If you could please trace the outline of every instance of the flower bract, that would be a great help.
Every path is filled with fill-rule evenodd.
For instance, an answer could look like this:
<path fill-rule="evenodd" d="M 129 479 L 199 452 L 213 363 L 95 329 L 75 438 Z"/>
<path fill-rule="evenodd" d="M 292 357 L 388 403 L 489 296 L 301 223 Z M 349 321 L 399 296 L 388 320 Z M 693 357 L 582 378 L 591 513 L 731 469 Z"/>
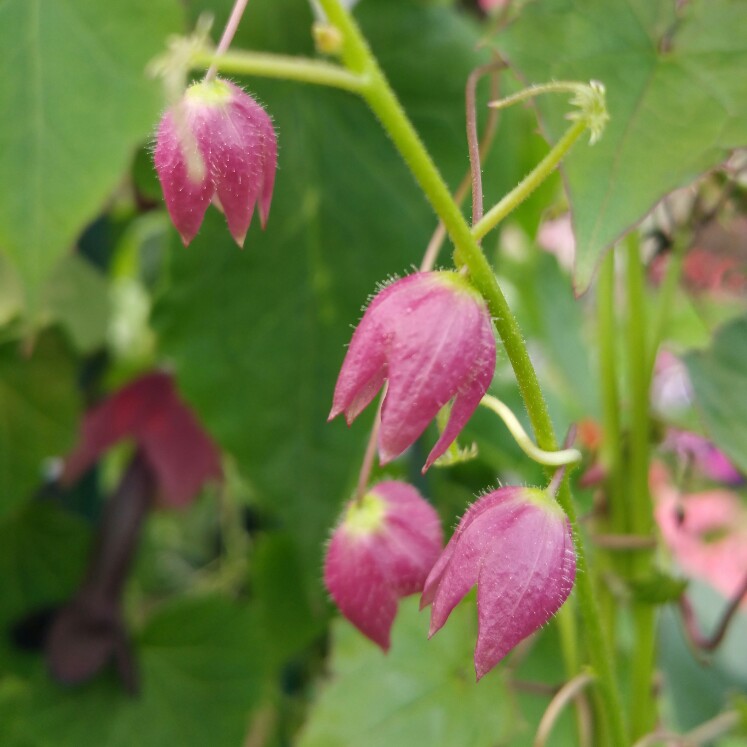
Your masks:
<path fill-rule="evenodd" d="M 399 598 L 421 591 L 427 575 L 440 553 L 443 540 L 441 525 L 436 511 L 411 485 L 396 481 L 387 481 L 374 486 L 360 500 L 349 503 L 340 522 L 333 532 L 327 551 L 324 568 L 325 585 L 342 613 L 363 633 L 385 650 L 389 648 L 391 627 L 395 617 Z"/>
<path fill-rule="evenodd" d="M 330 420 L 343 412 L 349 425 L 371 401 L 386 380 L 387 388 L 382 408 L 379 448 L 381 462 L 386 463 L 404 452 L 422 433 L 443 407 L 451 404 L 450 416 L 442 434 L 428 456 L 424 470 L 443 454 L 465 425 L 490 385 L 495 367 L 495 338 L 489 312 L 482 298 L 461 276 L 453 272 L 414 273 L 389 285 L 372 300 L 353 336 L 336 385 Z"/>
<path fill-rule="evenodd" d="M 238 244 L 242 246 L 257 204 L 263 228 L 269 213 L 277 164 L 277 143 L 272 121 L 267 113 L 252 97 L 230 82 L 219 78 L 193 84 L 186 92 L 182 100 L 164 114 L 159 127 L 155 152 L 155 163 L 169 214 L 185 245 L 189 244 L 198 232 L 211 199 L 224 212 L 230 232 Z"/>
<path fill-rule="evenodd" d="M 565 602 L 574 584 L 576 562 L 570 525 L 564 513 L 544 491 L 520 487 L 505 487 L 484 496 L 474 503 L 462 518 L 453 536 L 428 576 L 421 601 L 421 608 L 432 604 L 430 635 L 434 634 L 443 626 L 451 612 L 472 587 L 477 585 L 478 635 L 475 653 L 475 666 L 478 679 L 485 675 L 515 646 L 549 620 Z"/>

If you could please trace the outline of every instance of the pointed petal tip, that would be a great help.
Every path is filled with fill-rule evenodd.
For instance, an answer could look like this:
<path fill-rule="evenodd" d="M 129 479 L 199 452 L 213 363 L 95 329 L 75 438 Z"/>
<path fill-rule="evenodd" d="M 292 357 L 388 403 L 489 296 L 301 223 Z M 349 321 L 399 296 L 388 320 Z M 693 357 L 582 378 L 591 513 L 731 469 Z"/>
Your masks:
<path fill-rule="evenodd" d="M 244 244 L 246 236 L 246 232 L 241 234 L 233 233 L 231 234 L 240 249 L 244 250 Z"/>
<path fill-rule="evenodd" d="M 269 205 L 265 210 L 261 201 L 259 207 L 260 225 L 263 230 L 267 229 L 266 228 L 269 216 Z"/>

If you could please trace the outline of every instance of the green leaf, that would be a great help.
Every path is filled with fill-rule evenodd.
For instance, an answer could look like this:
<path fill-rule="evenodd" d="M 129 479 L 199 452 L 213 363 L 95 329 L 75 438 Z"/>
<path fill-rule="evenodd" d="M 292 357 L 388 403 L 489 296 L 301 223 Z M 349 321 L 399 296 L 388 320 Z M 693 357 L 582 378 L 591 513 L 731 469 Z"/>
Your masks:
<path fill-rule="evenodd" d="M 33 691 L 24 699 L 27 712 L 16 724 L 17 740 L 7 747 L 78 747 L 84 744 L 94 744 L 98 747 L 129 747 L 135 740 L 139 747 L 162 747 L 166 745 L 232 747 L 242 744 L 248 728 L 251 709 L 256 706 L 262 692 L 265 670 L 248 607 L 217 596 L 178 600 L 161 609 L 152 619 L 137 640 L 137 655 L 141 679 L 141 692 L 135 697 L 127 695 L 113 677 L 103 676 L 82 687 L 71 689 L 51 684 L 43 671 L 38 672 Z"/>
<path fill-rule="evenodd" d="M 747 316 L 743 316 L 721 328 L 717 333 L 710 348 L 700 351 L 693 351 L 687 354 L 684 359 L 691 378 L 696 402 L 710 436 L 743 472 L 747 472 Z"/>
<path fill-rule="evenodd" d="M 600 80 L 606 85 L 611 119 L 601 141 L 592 147 L 580 141 L 564 164 L 577 242 L 576 283 L 582 290 L 587 286 L 600 253 L 634 225 L 664 196 L 725 159 L 731 149 L 747 143 L 747 79 L 742 72 L 747 64 L 747 4 L 733 0 L 698 0 L 685 4 L 679 18 L 671 0 L 543 0 L 526 7 L 519 19 L 497 41 L 498 46 L 529 84 L 554 80 Z M 569 109 L 565 96 L 541 101 L 540 106 L 550 139 L 555 142 L 568 124 L 562 117 Z"/>
<path fill-rule="evenodd" d="M 154 130 L 162 102 L 157 82 L 147 80 L 144 70 L 149 60 L 163 49 L 166 35 L 180 28 L 179 4 L 174 0 L 54 0 L 3 0 L 0 4 L 0 48 L 4 49 L 5 69 L 14 71 L 0 79 L 0 110 L 5 113 L 0 124 L 0 180 L 6 187 L 0 202 L 0 245 L 14 261 L 24 282 L 30 307 L 36 312 L 37 292 L 61 254 L 69 248 L 87 221 L 93 219 L 122 176 L 137 144 Z"/>
<path fill-rule="evenodd" d="M 63 455 L 71 446 L 76 434 L 76 423 L 79 405 L 76 389 L 76 372 L 74 362 L 59 337 L 51 334 L 45 334 L 37 341 L 31 354 L 25 354 L 18 342 L 0 344 L 0 518 L 22 502 L 33 487 L 41 482 L 43 459 Z"/>
<path fill-rule="evenodd" d="M 299 741 L 299 747 L 408 747 L 422 744 L 431 747 L 490 747 L 505 738 L 512 724 L 509 699 L 500 671 L 494 671 L 477 685 L 472 661 L 476 630 L 473 598 L 456 608 L 443 629 L 432 640 L 428 641 L 428 612 L 418 613 L 418 598 L 409 598 L 401 603 L 392 634 L 392 648 L 386 655 L 344 620 L 337 621 L 333 629 L 331 677 L 323 687 Z"/>

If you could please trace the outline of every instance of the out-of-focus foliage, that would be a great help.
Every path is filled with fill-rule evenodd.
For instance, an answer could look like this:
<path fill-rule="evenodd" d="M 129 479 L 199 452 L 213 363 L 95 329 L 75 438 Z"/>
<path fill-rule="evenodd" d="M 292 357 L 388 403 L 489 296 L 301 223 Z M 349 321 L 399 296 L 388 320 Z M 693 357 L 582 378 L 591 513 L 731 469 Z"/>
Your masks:
<path fill-rule="evenodd" d="M 747 317 L 742 317 L 721 327 L 708 350 L 690 352 L 686 359 L 696 398 L 704 419 L 713 438 L 743 471 L 747 471 L 747 379 L 744 374 L 747 369 Z"/>
<path fill-rule="evenodd" d="M 586 289 L 600 253 L 640 219 L 662 196 L 724 160 L 731 149 L 747 142 L 747 83 L 741 71 L 747 66 L 747 40 L 741 30 L 747 26 L 747 5 L 733 0 L 700 0 L 679 4 L 666 0 L 542 0 L 528 5 L 518 20 L 496 42 L 528 84 L 557 80 L 599 80 L 606 85 L 610 118 L 601 141 L 592 148 L 577 147 L 565 165 L 577 243 L 576 282 L 580 289 Z M 562 96 L 539 103 L 549 136 L 555 142 L 567 125 L 561 117 L 569 108 Z"/>
<path fill-rule="evenodd" d="M 93 219 L 106 203 L 127 166 L 133 148 L 150 133 L 162 104 L 158 84 L 145 78 L 144 69 L 151 58 L 163 48 L 166 35 L 182 30 L 178 3 L 173 0 L 132 0 L 101 3 L 96 0 L 4 0 L 0 5 L 0 46 L 4 51 L 5 68 L 14 71 L 0 82 L 0 109 L 5 113 L 0 124 L 0 179 L 6 187 L 0 206 L 0 246 L 12 257 L 24 281 L 28 302 L 36 312 L 40 287 L 59 257 L 68 250 L 87 221 Z"/>
<path fill-rule="evenodd" d="M 464 605 L 431 642 L 426 639 L 427 615 L 405 600 L 388 657 L 334 616 L 320 583 L 324 541 L 356 482 L 372 411 L 349 428 L 326 420 L 345 344 L 376 284 L 416 266 L 437 223 L 432 211 L 376 119 L 353 94 L 276 80 L 233 78 L 266 104 L 278 131 L 280 166 L 267 230 L 254 226 L 239 252 L 213 206 L 195 242 L 185 251 L 167 220 L 147 147 L 166 99 L 143 70 L 173 34 L 193 28 L 202 12 L 215 14 L 212 37 L 218 39 L 232 0 L 0 0 L 0 45 L 11 71 L 0 83 L 0 377 L 0 744 L 4 747 L 171 745 L 217 747 L 307 745 L 529 745 L 553 691 L 567 678 L 554 623 L 475 686 L 472 662 L 475 611 Z M 408 113 L 453 190 L 468 170 L 463 89 L 469 72 L 499 49 L 531 83 L 557 78 L 603 79 L 613 120 L 599 145 L 576 144 L 566 171 L 576 228 L 581 285 L 602 249 L 641 218 L 662 195 L 722 160 L 728 147 L 746 143 L 744 6 L 736 0 L 686 2 L 680 22 L 668 0 L 546 0 L 512 5 L 519 18 L 501 34 L 469 3 L 444 0 L 361 0 L 354 11 Z M 223 451 L 226 481 L 185 511 L 149 513 L 123 603 L 142 689 L 128 696 L 111 671 L 80 687 L 58 686 L 47 674 L 42 641 L 51 615 L 80 585 L 98 521 L 130 451 L 126 443 L 69 492 L 48 481 L 74 442 L 84 408 L 151 367 L 171 370 L 180 393 Z M 484 246 L 526 337 L 559 433 L 573 421 L 601 418 L 593 292 L 576 301 L 570 277 L 533 239 L 546 209 L 556 215 L 567 208 L 557 176 L 544 185 Z M 698 405 L 709 434 L 744 468 L 744 318 L 731 324 L 706 348 L 716 322 L 743 312 L 743 301 L 681 292 L 665 330 L 677 350 L 706 347 L 688 357 Z M 480 410 L 459 439 L 480 449 L 475 460 L 420 475 L 435 427 L 407 455 L 374 475 L 410 480 L 435 504 L 448 533 L 473 496 L 500 481 L 540 485 L 543 469 L 527 461 L 495 417 Z M 722 656 L 711 671 L 693 664 L 674 621 L 666 619 L 661 661 L 668 718 L 681 730 L 715 715 L 745 678 Z M 548 151 L 530 107 L 502 111 L 494 144 L 483 165 L 487 207 L 512 188 Z M 246 49 L 315 56 L 307 0 L 251 0 L 234 45 Z M 492 389 L 527 423 L 511 369 L 501 349 Z M 563 97 L 540 106 L 549 139 L 558 138 L 566 105 Z M 579 744 L 573 714 L 564 714 L 550 742 L 563 747 Z M 623 676 L 631 653 L 623 619 L 618 653 Z M 717 603 L 696 597 L 696 612 L 710 625 Z M 594 490 L 578 490 L 576 497 L 584 514 L 595 507 Z M 488 83 L 478 88 L 480 126 L 485 125 Z M 500 77 L 503 94 L 518 88 L 517 77 L 509 71 Z M 585 448 L 585 468 L 597 457 L 596 445 Z M 448 240 L 438 264 L 450 265 Z M 699 422 L 690 405 L 682 419 Z"/>

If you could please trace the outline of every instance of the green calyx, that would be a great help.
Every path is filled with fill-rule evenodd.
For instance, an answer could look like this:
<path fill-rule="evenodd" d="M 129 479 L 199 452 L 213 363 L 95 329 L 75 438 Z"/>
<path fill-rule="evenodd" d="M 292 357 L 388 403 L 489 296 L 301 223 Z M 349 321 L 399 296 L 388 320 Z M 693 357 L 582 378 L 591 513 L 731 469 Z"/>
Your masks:
<path fill-rule="evenodd" d="M 541 509 L 549 514 L 561 517 L 565 517 L 565 513 L 556 500 L 554 494 L 546 490 L 534 488 L 525 488 L 522 494 L 523 499 Z"/>
<path fill-rule="evenodd" d="M 467 295 L 483 304 L 485 303 L 483 297 L 464 275 L 457 272 L 448 270 L 449 271 L 438 271 L 433 273 L 435 282 L 441 283 L 460 293 Z"/>
<path fill-rule="evenodd" d="M 342 524 L 348 533 L 358 536 L 375 534 L 383 528 L 386 511 L 385 503 L 380 497 L 372 492 L 365 494 L 360 501 L 352 501 L 347 508 Z"/>
<path fill-rule="evenodd" d="M 190 102 L 211 106 L 221 106 L 229 103 L 233 98 L 233 92 L 227 81 L 220 79 L 215 79 L 208 81 L 199 81 L 194 83 L 186 90 L 185 99 Z"/>

